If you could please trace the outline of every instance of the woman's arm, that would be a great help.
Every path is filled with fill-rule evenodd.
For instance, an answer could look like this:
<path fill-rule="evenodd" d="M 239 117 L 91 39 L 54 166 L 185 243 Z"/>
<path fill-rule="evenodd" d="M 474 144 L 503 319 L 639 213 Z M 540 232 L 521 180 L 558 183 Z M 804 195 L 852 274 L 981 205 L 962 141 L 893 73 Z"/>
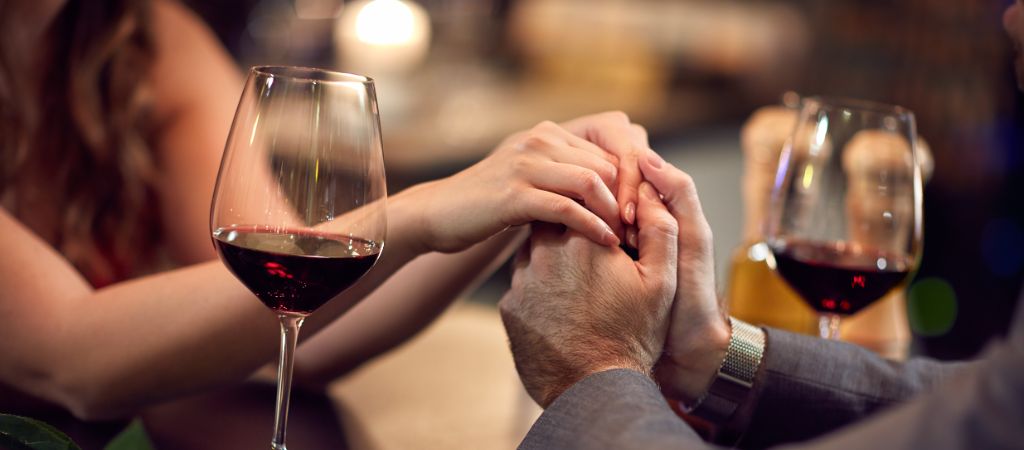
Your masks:
<path fill-rule="evenodd" d="M 93 290 L 63 257 L 0 208 L 0 247 L 6 252 L 0 263 L 0 382 L 61 405 L 79 417 L 91 419 L 119 416 L 156 401 L 243 379 L 276 355 L 278 327 L 272 314 L 235 279 L 220 262 L 210 262 Z M 303 337 L 309 337 L 339 316 L 417 254 L 409 241 L 395 238 L 368 275 L 350 289 L 326 304 L 305 322 Z M 393 222 L 400 228 L 410 220 L 397 213 Z"/>
<path fill-rule="evenodd" d="M 457 254 L 430 253 L 420 256 L 398 271 L 393 278 L 301 346 L 296 355 L 295 383 L 312 389 L 323 388 L 329 382 L 376 356 L 382 354 L 403 343 L 428 325 L 449 306 L 454 299 L 477 286 L 502 265 L 527 235 L 526 228 L 515 228 L 502 233 Z"/>

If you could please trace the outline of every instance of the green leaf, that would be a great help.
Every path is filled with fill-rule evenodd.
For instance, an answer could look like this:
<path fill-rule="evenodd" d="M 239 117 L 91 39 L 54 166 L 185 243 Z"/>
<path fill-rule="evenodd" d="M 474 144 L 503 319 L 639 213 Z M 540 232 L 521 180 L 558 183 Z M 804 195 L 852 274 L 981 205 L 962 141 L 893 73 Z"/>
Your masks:
<path fill-rule="evenodd" d="M 0 448 L 8 448 L 12 450 L 81 450 L 69 437 L 52 426 L 37 420 L 19 416 L 4 414 L 0 414 Z"/>
<path fill-rule="evenodd" d="M 135 419 L 105 447 L 105 450 L 153 450 L 153 445 L 144 429 L 141 420 Z"/>

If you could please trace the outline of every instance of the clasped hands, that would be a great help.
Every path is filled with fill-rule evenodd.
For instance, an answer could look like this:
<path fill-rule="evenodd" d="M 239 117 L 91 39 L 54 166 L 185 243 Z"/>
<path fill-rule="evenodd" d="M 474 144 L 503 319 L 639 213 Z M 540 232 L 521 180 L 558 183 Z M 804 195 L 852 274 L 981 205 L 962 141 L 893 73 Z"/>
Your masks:
<path fill-rule="evenodd" d="M 618 368 L 635 370 L 655 378 L 667 397 L 690 403 L 705 391 L 725 355 L 730 329 L 716 296 L 711 231 L 704 216 L 692 178 L 650 151 L 644 130 L 619 113 L 585 117 L 564 125 L 542 124 L 545 133 L 561 136 L 578 149 L 572 160 L 565 159 L 547 164 L 528 164 L 518 167 L 546 193 L 522 202 L 550 202 L 552 215 L 518 216 L 509 222 L 533 223 L 529 239 L 516 256 L 511 288 L 499 304 L 519 376 L 532 398 L 544 408 L 575 383 L 592 374 Z M 559 164 L 579 163 L 599 177 L 579 172 L 575 190 Z M 618 244 L 621 235 L 640 252 L 635 262 Z M 543 144 L 531 137 L 515 146 Z M 508 180 L 493 180 L 500 185 Z"/>

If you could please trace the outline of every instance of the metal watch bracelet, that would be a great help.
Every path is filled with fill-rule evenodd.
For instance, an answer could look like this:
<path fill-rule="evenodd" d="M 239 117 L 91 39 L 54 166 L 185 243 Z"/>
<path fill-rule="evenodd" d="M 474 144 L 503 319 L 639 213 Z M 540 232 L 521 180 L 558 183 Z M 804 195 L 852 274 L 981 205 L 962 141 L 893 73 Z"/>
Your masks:
<path fill-rule="evenodd" d="M 748 397 L 763 357 L 765 346 L 765 333 L 760 328 L 730 317 L 731 334 L 725 357 L 707 391 L 693 404 L 685 407 L 685 412 L 715 423 L 722 423 L 728 420 Z"/>

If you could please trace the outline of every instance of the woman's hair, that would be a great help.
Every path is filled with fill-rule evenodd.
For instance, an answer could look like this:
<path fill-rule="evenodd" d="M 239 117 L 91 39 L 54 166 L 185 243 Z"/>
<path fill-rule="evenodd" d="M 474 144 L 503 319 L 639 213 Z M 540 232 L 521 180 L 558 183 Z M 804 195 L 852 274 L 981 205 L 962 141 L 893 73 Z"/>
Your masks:
<path fill-rule="evenodd" d="M 154 51 L 148 0 L 68 0 L 47 30 L 36 52 L 44 52 L 44 64 L 25 70 L 25 66 L 14 66 L 10 56 L 25 49 L 2 48 L 24 42 L 5 39 L 0 44 L 0 196 L 14 199 L 16 215 L 39 206 L 22 191 L 26 186 L 43 186 L 42 191 L 53 192 L 51 207 L 59 220 L 53 244 L 95 285 L 107 284 L 139 272 L 140 266 L 152 262 L 154 243 L 161 238 L 154 199 L 156 176 L 154 157 L 148 144 L 151 133 L 149 115 L 151 96 L 146 82 Z M 27 79 L 38 75 L 38 82 Z"/>

